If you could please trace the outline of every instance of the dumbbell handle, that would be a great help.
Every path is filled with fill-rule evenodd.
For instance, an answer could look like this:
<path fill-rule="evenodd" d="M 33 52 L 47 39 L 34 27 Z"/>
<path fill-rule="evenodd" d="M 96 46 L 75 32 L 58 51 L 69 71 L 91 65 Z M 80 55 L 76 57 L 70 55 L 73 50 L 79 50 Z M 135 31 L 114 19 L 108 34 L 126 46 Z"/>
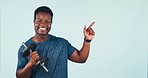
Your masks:
<path fill-rule="evenodd" d="M 25 47 L 26 50 L 28 48 L 25 44 L 24 42 L 20 43 Z M 30 53 L 32 53 L 32 51 L 33 50 L 29 49 Z"/>
<path fill-rule="evenodd" d="M 45 66 L 43 62 L 41 65 L 44 69 L 47 73 L 49 71 Z"/>
<path fill-rule="evenodd" d="M 26 48 L 28 47 L 23 43 L 25 42 L 20 43 Z"/>

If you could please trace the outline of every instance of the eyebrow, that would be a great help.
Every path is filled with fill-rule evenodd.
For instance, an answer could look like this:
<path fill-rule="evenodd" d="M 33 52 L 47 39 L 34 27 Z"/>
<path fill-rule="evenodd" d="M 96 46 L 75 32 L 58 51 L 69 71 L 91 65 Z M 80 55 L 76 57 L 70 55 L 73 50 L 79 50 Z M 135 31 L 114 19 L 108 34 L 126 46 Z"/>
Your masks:
<path fill-rule="evenodd" d="M 39 19 L 41 18 L 37 18 L 35 19 Z"/>

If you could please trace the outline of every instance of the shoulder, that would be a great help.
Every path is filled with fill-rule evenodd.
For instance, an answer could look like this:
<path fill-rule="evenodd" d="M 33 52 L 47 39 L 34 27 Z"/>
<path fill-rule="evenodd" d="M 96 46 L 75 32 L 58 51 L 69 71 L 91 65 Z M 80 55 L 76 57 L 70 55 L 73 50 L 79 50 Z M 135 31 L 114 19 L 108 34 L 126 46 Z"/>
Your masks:
<path fill-rule="evenodd" d="M 52 35 L 50 35 L 51 39 L 54 40 L 65 41 L 69 41 L 64 38 L 60 37 L 59 37 Z"/>
<path fill-rule="evenodd" d="M 61 37 L 53 36 L 52 34 L 52 39 L 53 41 L 57 41 L 61 43 L 69 43 L 67 39 Z"/>

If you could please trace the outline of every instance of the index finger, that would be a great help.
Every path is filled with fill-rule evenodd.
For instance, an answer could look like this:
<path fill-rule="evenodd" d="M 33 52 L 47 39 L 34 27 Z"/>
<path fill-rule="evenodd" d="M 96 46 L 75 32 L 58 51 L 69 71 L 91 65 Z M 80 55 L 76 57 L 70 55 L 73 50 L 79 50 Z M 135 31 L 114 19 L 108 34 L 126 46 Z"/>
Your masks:
<path fill-rule="evenodd" d="M 96 22 L 92 22 L 88 28 L 92 28 L 92 27 L 95 23 Z"/>

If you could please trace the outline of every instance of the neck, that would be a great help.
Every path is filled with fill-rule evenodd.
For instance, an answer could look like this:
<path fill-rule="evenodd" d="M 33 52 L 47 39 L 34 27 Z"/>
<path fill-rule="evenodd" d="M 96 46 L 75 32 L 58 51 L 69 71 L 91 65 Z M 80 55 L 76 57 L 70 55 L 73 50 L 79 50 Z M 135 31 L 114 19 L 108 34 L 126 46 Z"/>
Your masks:
<path fill-rule="evenodd" d="M 48 34 L 46 35 L 42 35 L 36 34 L 32 39 L 33 41 L 38 42 L 43 42 L 47 40 L 48 38 Z"/>

